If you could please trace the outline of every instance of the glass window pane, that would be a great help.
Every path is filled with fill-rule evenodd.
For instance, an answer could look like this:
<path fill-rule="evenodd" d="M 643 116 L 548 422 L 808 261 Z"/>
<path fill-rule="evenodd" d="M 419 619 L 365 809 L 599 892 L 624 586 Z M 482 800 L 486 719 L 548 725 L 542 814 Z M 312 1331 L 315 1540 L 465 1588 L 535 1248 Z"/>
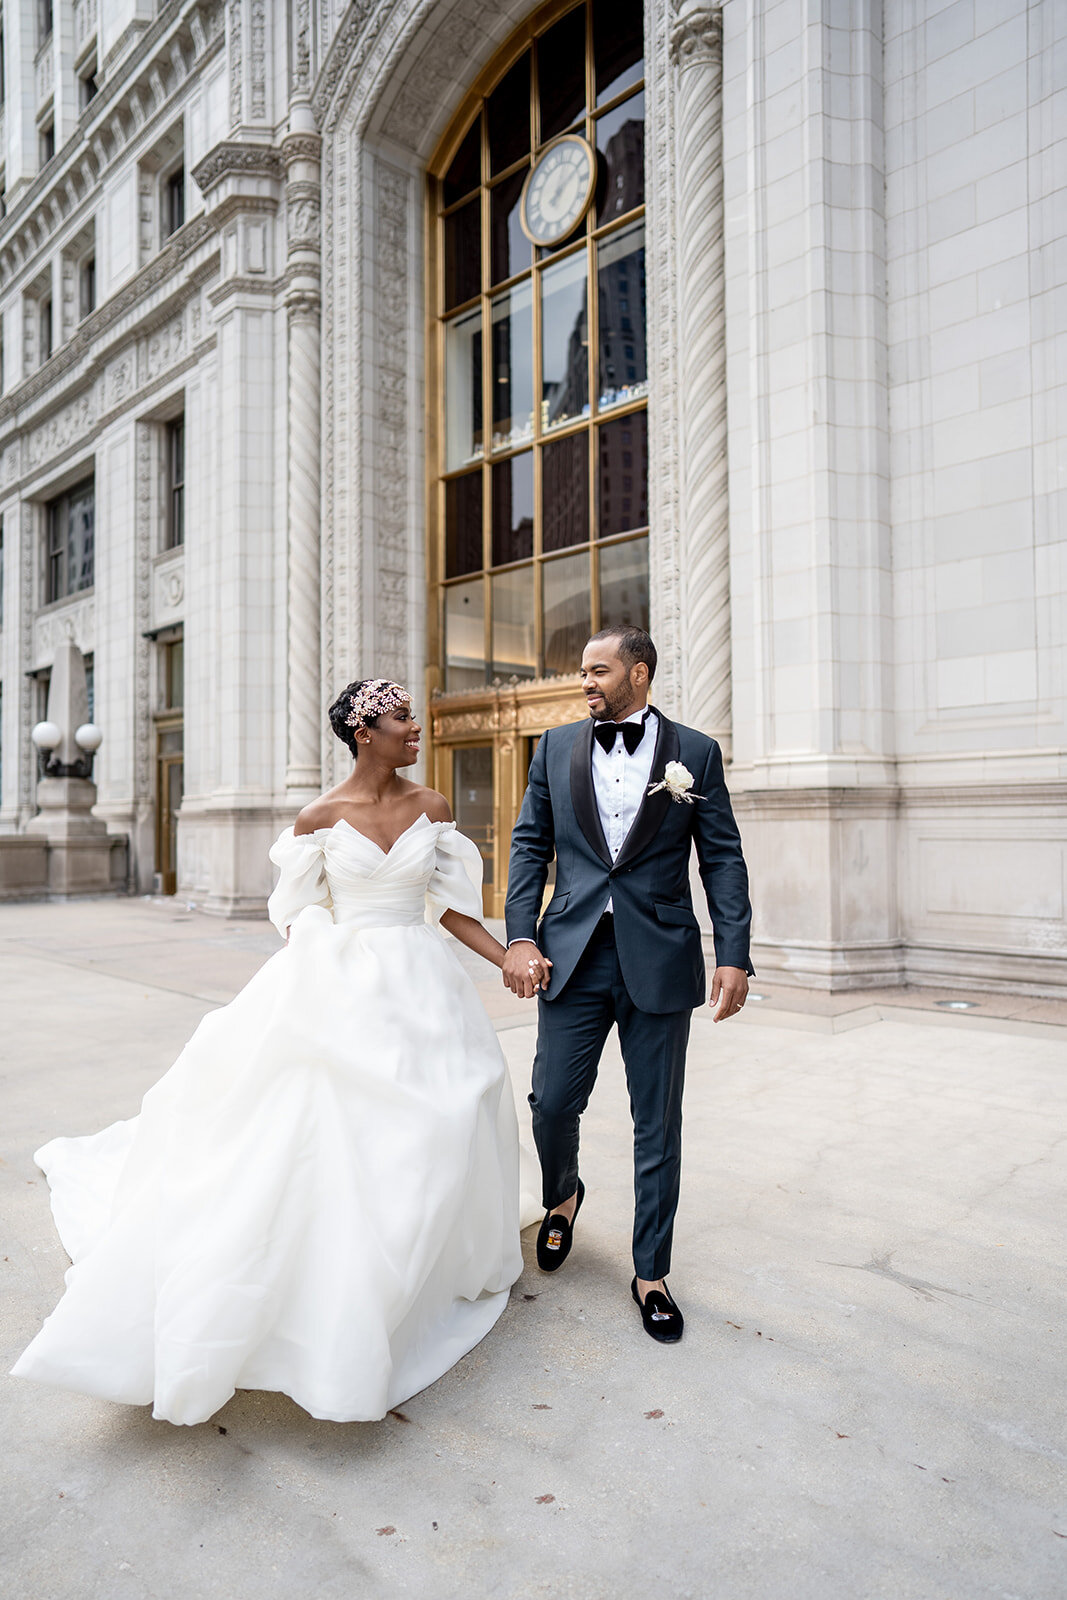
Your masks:
<path fill-rule="evenodd" d="M 600 625 L 626 624 L 649 630 L 648 539 L 643 538 L 601 548 L 599 553 L 600 575 Z"/>
<path fill-rule="evenodd" d="M 591 632 L 589 553 L 582 553 L 542 563 L 545 673 L 573 673 L 578 670 L 582 652 Z"/>
<path fill-rule="evenodd" d="M 530 54 L 528 50 L 509 71 L 487 100 L 487 114 L 490 166 L 493 175 L 505 169 L 530 151 Z"/>
<path fill-rule="evenodd" d="M 481 119 L 479 115 L 475 120 L 462 142 L 443 180 L 443 200 L 446 208 L 480 185 L 481 179 Z"/>
<path fill-rule="evenodd" d="M 445 484 L 446 515 L 446 546 L 445 577 L 451 577 L 482 569 L 483 562 L 482 527 L 482 475 L 480 469 L 449 481 Z"/>
<path fill-rule="evenodd" d="M 444 599 L 445 689 L 452 690 L 479 687 L 485 684 L 484 617 L 484 581 L 480 578 L 475 581 L 446 587 Z"/>
<path fill-rule="evenodd" d="M 445 373 L 446 471 L 455 470 L 483 455 L 482 322 L 481 308 L 477 308 L 445 324 Z"/>
<path fill-rule="evenodd" d="M 600 155 L 598 181 L 598 226 L 603 224 L 644 204 L 644 95 L 643 91 L 599 119 L 596 125 L 597 148 Z"/>
<path fill-rule="evenodd" d="M 598 428 L 598 478 L 597 531 L 600 538 L 644 527 L 648 525 L 647 472 L 647 414 L 640 410 Z"/>
<path fill-rule="evenodd" d="M 477 197 L 444 219 L 445 244 L 445 308 L 449 309 L 475 297 L 481 290 L 481 199 Z"/>
<path fill-rule="evenodd" d="M 585 8 L 583 4 L 567 14 L 538 40 L 538 82 L 540 106 L 540 145 L 545 144 L 569 127 L 583 114 L 586 104 L 585 66 L 586 62 L 586 29 Z"/>
<path fill-rule="evenodd" d="M 71 492 L 69 503 L 68 542 L 68 594 L 94 586 L 94 486 L 90 484 L 81 486 Z"/>
<path fill-rule="evenodd" d="M 588 338 L 586 253 L 582 250 L 542 272 L 542 426 L 547 429 L 588 413 Z"/>
<path fill-rule="evenodd" d="M 533 436 L 534 402 L 532 285 L 527 281 L 496 297 L 492 304 L 492 443 L 494 449 L 506 448 L 529 440 Z"/>
<path fill-rule="evenodd" d="M 483 860 L 483 884 L 493 884 L 493 812 L 494 798 L 492 745 L 456 749 L 453 753 L 453 805 L 457 826 L 463 834 L 477 844 Z"/>
<path fill-rule="evenodd" d="M 534 571 L 531 565 L 495 575 L 491 578 L 492 592 L 492 654 L 491 677 L 530 679 L 536 677 Z"/>
<path fill-rule="evenodd" d="M 529 167 L 524 167 L 498 184 L 491 192 L 491 282 L 496 283 L 517 275 L 531 266 L 531 245 L 521 226 L 520 213 L 520 197 Z"/>
<path fill-rule="evenodd" d="M 597 104 L 603 104 L 643 76 L 643 0 L 593 0 L 593 32 Z"/>
<path fill-rule="evenodd" d="M 645 335 L 645 269 L 644 224 L 639 221 L 604 240 L 598 247 L 599 379 L 599 408 L 603 410 L 647 394 L 647 365 Z"/>
<path fill-rule="evenodd" d="M 533 552 L 534 478 L 532 452 L 527 452 L 492 466 L 492 564 L 496 566 L 529 558 Z"/>
<path fill-rule="evenodd" d="M 542 451 L 542 550 L 546 553 L 586 541 L 589 537 L 588 448 L 588 433 L 581 431 L 544 447 Z"/>

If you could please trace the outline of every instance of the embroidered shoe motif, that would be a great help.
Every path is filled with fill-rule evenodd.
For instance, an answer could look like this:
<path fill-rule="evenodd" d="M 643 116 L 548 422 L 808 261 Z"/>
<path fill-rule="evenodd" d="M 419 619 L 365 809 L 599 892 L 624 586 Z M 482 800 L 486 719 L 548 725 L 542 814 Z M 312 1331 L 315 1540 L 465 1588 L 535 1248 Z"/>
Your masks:
<path fill-rule="evenodd" d="M 563 1240 L 562 1230 L 558 1228 L 551 1228 L 548 1234 L 545 1246 L 549 1249 L 557 1250 L 561 1248 Z"/>

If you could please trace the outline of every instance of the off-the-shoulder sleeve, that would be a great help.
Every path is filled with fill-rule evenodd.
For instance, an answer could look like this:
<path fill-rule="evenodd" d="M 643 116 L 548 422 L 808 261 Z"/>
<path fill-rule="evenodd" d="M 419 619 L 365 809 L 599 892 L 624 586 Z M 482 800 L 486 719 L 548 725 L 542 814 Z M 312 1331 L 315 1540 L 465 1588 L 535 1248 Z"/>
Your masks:
<path fill-rule="evenodd" d="M 427 908 L 430 919 L 436 923 L 446 911 L 453 910 L 482 921 L 482 858 L 477 846 L 458 831 L 454 823 L 441 824 L 436 846 L 435 867 L 427 886 Z"/>
<path fill-rule="evenodd" d="M 326 875 L 325 858 L 320 839 L 314 834 L 296 836 L 290 826 L 278 838 L 269 851 L 270 860 L 281 870 L 279 880 L 268 900 L 268 916 L 283 938 L 299 912 L 309 906 L 319 906 L 332 910 L 332 901 Z"/>

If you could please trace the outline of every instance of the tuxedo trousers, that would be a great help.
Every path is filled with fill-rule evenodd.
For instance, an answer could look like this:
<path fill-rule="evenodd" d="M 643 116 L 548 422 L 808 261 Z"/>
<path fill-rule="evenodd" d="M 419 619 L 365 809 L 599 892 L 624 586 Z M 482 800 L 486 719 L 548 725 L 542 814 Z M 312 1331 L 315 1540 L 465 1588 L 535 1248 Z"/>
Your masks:
<path fill-rule="evenodd" d="M 633 1259 L 636 1276 L 647 1281 L 664 1277 L 670 1268 L 674 1220 L 678 1202 L 681 1165 L 682 1096 L 691 1010 L 654 1015 L 636 1008 L 625 986 L 615 944 L 612 916 L 603 917 L 563 991 L 552 1001 L 538 995 L 538 1035 L 530 1098 L 534 1136 L 542 1170 L 544 1204 L 549 1211 L 576 1192 L 578 1175 L 579 1123 L 595 1083 L 603 1047 L 613 1024 L 618 1027 L 634 1129 L 634 1191 Z"/>

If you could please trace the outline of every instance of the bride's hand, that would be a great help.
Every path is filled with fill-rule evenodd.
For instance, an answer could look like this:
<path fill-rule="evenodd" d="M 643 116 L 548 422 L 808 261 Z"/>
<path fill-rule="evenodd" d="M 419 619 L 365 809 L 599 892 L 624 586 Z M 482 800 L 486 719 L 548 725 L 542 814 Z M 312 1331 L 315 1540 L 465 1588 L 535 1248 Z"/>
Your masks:
<path fill-rule="evenodd" d="M 541 953 L 533 941 L 521 940 L 512 944 L 506 953 L 502 968 L 503 984 L 521 998 L 531 998 L 538 989 L 547 989 L 552 962 Z"/>

